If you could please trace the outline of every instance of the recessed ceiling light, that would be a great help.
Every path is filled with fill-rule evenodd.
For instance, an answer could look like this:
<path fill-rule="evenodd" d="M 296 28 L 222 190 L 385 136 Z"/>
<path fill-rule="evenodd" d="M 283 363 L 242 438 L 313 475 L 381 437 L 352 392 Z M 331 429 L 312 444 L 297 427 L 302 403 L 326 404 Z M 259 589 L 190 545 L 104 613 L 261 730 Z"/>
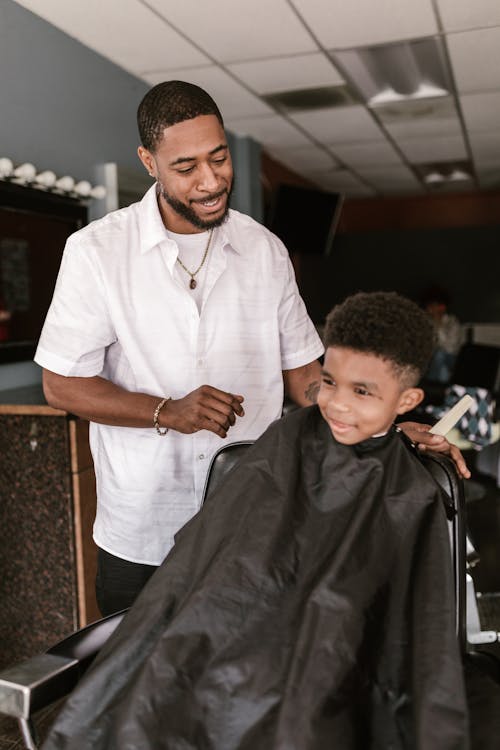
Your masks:
<path fill-rule="evenodd" d="M 335 51 L 329 53 L 339 70 L 359 91 L 367 106 L 374 108 L 396 102 L 446 96 L 450 94 L 452 87 L 442 43 L 440 37 L 432 37 L 417 40 L 355 49 Z"/>

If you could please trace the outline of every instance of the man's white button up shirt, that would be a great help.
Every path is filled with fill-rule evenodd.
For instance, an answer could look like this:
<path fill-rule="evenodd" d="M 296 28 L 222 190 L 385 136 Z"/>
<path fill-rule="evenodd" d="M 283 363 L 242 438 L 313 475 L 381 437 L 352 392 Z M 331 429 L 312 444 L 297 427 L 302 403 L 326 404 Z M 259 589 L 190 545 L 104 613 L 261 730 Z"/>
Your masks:
<path fill-rule="evenodd" d="M 139 203 L 109 214 L 68 238 L 52 303 L 43 329 L 35 359 L 42 367 L 64 376 L 88 377 L 100 375 L 128 390 L 179 399 L 204 383 L 244 397 L 245 414 L 230 430 L 226 441 L 256 439 L 281 413 L 283 397 L 282 371 L 307 364 L 322 354 L 323 348 L 298 292 L 287 251 L 278 238 L 248 216 L 230 210 L 228 220 L 214 231 L 200 314 L 187 286 L 180 284 L 173 271 L 178 252 L 176 243 L 167 237 L 158 208 L 154 185 Z M 173 544 L 174 533 L 199 510 L 209 460 L 224 441 L 206 429 L 188 436 L 171 430 L 161 438 L 153 428 L 129 428 L 90 423 L 90 438 L 96 473 L 98 504 L 93 536 L 100 548 L 130 561 L 159 565 Z"/>

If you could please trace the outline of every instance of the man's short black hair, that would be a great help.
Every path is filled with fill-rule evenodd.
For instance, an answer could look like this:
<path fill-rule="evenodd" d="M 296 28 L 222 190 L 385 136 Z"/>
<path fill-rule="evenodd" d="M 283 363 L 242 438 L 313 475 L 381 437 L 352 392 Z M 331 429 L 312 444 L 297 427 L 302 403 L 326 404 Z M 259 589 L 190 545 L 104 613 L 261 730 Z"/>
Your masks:
<path fill-rule="evenodd" d="M 194 84 L 182 81 L 174 80 L 160 83 L 149 90 L 142 100 L 138 108 L 137 119 L 142 146 L 151 152 L 155 151 L 162 137 L 165 128 L 201 115 L 215 115 L 223 127 L 223 118 L 214 100 L 205 90 Z"/>
<path fill-rule="evenodd" d="M 333 308 L 326 320 L 324 335 L 325 347 L 341 347 L 375 355 L 390 362 L 398 375 L 404 382 L 404 387 L 416 385 L 427 368 L 435 346 L 435 329 L 429 316 L 414 302 L 394 292 L 360 292 L 348 297 L 342 304 Z"/>

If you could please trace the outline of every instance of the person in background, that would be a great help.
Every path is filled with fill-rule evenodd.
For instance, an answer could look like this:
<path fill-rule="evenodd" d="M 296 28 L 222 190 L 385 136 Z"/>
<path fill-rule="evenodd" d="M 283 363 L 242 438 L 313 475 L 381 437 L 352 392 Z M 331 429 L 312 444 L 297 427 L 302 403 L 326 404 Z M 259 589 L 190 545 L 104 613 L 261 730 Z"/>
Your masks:
<path fill-rule="evenodd" d="M 463 342 L 463 334 L 460 322 L 456 316 L 448 312 L 449 302 L 449 296 L 445 290 L 436 285 L 426 290 L 422 298 L 422 306 L 431 317 L 434 323 L 437 337 L 437 343 L 428 369 L 424 376 L 426 380 L 438 383 L 449 384 L 450 382 L 457 354 Z"/>
<path fill-rule="evenodd" d="M 90 441 L 96 475 L 97 510 L 93 534 L 98 547 L 97 600 L 103 615 L 127 608 L 172 547 L 175 533 L 199 510 L 208 467 L 212 456 L 229 433 L 232 441 L 258 438 L 271 423 L 281 416 L 284 392 L 299 407 L 314 403 L 320 386 L 322 345 L 299 294 L 288 252 L 280 240 L 253 219 L 228 207 L 234 175 L 221 113 L 211 96 L 200 87 L 184 81 L 166 81 L 151 88 L 138 107 L 139 159 L 155 182 L 140 202 L 112 213 L 75 233 L 67 241 L 53 298 L 34 359 L 44 368 L 43 385 L 48 404 L 90 420 Z M 443 438 L 427 435 L 425 425 L 405 426 L 412 439 L 428 447 L 450 451 L 464 473 L 468 472 L 460 453 Z"/>

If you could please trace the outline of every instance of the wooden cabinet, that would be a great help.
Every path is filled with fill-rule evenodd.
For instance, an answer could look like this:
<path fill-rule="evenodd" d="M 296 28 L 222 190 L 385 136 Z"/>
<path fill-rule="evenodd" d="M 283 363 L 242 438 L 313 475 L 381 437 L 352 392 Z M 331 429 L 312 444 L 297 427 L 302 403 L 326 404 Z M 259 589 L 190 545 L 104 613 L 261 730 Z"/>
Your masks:
<path fill-rule="evenodd" d="M 94 590 L 97 551 L 92 538 L 92 527 L 95 514 L 95 481 L 92 460 L 88 444 L 88 423 L 42 404 L 22 403 L 21 393 L 18 404 L 8 403 L 0 404 L 0 668 L 26 657 L 40 652 L 76 629 L 99 617 Z"/>

